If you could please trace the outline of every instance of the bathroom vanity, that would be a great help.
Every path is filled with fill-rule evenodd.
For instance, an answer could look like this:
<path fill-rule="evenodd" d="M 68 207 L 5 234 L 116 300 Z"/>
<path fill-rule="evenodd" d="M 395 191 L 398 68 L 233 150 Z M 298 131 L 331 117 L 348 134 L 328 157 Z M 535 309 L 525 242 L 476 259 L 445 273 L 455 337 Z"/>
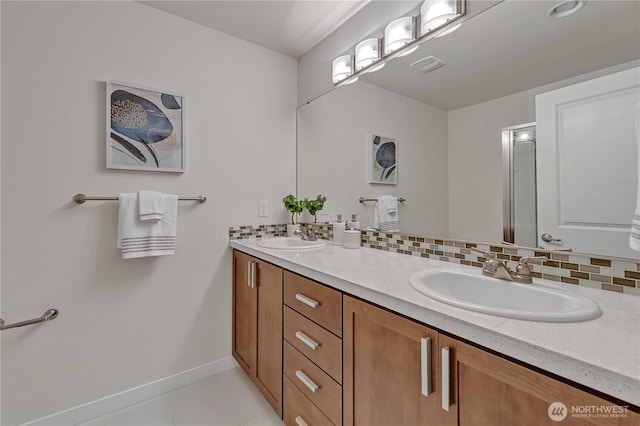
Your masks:
<path fill-rule="evenodd" d="M 516 424 L 523 425 L 555 424 L 564 415 L 563 424 L 600 425 L 639 424 L 640 386 L 640 325 L 638 320 L 640 297 L 572 286 L 597 302 L 604 314 L 592 321 L 557 323 L 516 320 L 478 313 L 443 304 L 418 293 L 409 286 L 408 277 L 414 272 L 425 269 L 481 272 L 476 268 L 372 249 L 349 250 L 329 244 L 317 250 L 268 250 L 249 240 L 231 240 L 230 245 L 234 250 L 233 355 L 287 425 L 400 425 Z"/>

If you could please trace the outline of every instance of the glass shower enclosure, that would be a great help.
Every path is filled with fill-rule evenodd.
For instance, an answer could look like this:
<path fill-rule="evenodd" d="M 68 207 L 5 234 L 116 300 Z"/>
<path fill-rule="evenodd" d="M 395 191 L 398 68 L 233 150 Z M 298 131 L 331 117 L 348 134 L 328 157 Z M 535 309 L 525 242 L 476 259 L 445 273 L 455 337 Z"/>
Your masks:
<path fill-rule="evenodd" d="M 503 214 L 504 225 L 503 230 L 503 238 L 504 242 L 527 247 L 537 247 L 537 213 L 536 190 L 536 122 L 508 127 L 502 129 L 503 175 L 504 179 Z"/>

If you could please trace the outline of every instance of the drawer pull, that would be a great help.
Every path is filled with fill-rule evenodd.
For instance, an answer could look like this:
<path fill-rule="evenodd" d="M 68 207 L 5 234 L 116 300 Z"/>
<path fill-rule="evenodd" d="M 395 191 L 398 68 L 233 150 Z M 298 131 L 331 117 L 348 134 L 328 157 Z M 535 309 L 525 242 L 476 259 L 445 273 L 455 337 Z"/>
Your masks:
<path fill-rule="evenodd" d="M 320 345 L 301 331 L 296 331 L 295 335 L 297 339 L 298 339 L 313 350 L 316 350 Z"/>
<path fill-rule="evenodd" d="M 450 347 L 443 347 L 441 355 L 442 359 L 442 409 L 449 411 L 450 401 Z"/>
<path fill-rule="evenodd" d="M 296 425 L 301 426 L 308 426 L 308 425 L 301 416 L 297 416 L 295 419 L 295 421 Z"/>
<path fill-rule="evenodd" d="M 249 260 L 248 267 L 248 286 L 251 288 L 255 288 L 256 284 L 256 262 L 250 261 Z"/>
<path fill-rule="evenodd" d="M 421 377 L 422 393 L 426 398 L 430 395 L 432 390 L 431 379 L 431 338 L 421 338 Z"/>
<path fill-rule="evenodd" d="M 315 393 L 320 387 L 316 384 L 307 376 L 301 371 L 303 370 L 297 370 L 295 373 L 296 377 L 310 390 Z"/>
<path fill-rule="evenodd" d="M 295 296 L 296 299 L 301 302 L 311 307 L 312 308 L 317 308 L 320 304 L 320 303 L 298 292 Z"/>

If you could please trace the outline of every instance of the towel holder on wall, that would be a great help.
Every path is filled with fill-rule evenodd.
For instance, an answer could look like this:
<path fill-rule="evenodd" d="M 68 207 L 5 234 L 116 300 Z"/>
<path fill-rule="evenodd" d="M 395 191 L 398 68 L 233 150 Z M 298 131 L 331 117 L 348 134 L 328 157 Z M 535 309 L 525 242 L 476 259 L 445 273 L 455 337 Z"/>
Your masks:
<path fill-rule="evenodd" d="M 59 311 L 53 308 L 47 310 L 41 317 L 24 321 L 9 324 L 5 324 L 4 320 L 0 318 L 0 330 L 4 330 L 8 329 L 15 328 L 36 324 L 55 319 L 59 315 Z"/>
<path fill-rule="evenodd" d="M 87 201 L 117 201 L 118 197 L 91 196 L 87 196 L 84 194 L 80 193 L 75 195 L 74 195 L 73 199 L 76 203 L 81 204 Z M 189 197 L 179 197 L 178 200 L 183 201 L 197 201 L 202 204 L 206 202 L 207 200 L 206 196 L 200 195 L 201 196 Z"/>
<path fill-rule="evenodd" d="M 360 197 L 359 200 L 360 204 L 361 203 L 369 201 L 376 202 L 379 200 L 376 198 L 368 198 Z M 403 203 L 407 200 L 403 197 L 401 197 L 397 200 L 401 203 Z"/>

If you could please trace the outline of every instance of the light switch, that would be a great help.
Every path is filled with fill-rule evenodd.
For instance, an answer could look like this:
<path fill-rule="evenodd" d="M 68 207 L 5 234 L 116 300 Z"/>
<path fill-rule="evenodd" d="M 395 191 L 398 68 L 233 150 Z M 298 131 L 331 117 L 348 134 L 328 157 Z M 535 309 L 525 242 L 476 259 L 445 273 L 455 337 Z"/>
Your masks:
<path fill-rule="evenodd" d="M 268 217 L 269 214 L 268 209 L 268 201 L 266 200 L 260 200 L 259 203 L 259 217 Z"/>

